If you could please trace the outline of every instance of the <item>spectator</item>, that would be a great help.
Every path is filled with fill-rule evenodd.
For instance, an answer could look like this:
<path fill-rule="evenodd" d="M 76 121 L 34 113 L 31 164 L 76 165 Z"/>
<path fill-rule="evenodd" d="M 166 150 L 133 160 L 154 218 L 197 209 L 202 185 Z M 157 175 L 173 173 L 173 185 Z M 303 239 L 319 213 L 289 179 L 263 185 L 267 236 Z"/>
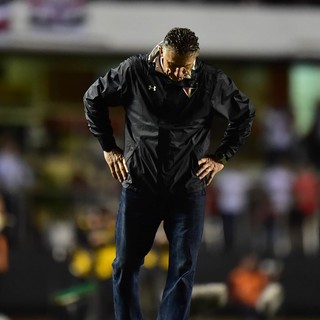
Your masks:
<path fill-rule="evenodd" d="M 316 173 L 312 166 L 302 165 L 299 169 L 297 174 L 293 183 L 293 187 L 294 207 L 291 214 L 292 246 L 295 251 L 299 250 L 306 254 L 316 254 L 319 249 L 319 225 L 318 221 L 319 197 L 319 181 Z"/>
<path fill-rule="evenodd" d="M 70 262 L 70 270 L 74 276 L 83 281 L 95 281 L 97 289 L 94 301 L 89 301 L 86 308 L 79 309 L 78 320 L 93 316 L 98 320 L 107 319 L 113 319 L 113 307 L 112 294 L 111 275 L 112 271 L 111 266 L 113 260 L 115 256 L 114 231 L 115 218 L 112 212 L 104 208 L 96 208 L 84 214 L 79 214 L 76 219 L 77 235 L 77 244 L 71 255 Z"/>
<path fill-rule="evenodd" d="M 274 251 L 275 237 L 275 227 L 276 219 L 272 204 L 270 197 L 261 185 L 261 183 L 255 183 L 249 195 L 251 220 L 251 231 L 252 233 L 250 246 L 259 252 L 263 252 L 268 255 L 272 255 Z"/>
<path fill-rule="evenodd" d="M 309 131 L 306 136 L 304 140 L 307 154 L 307 156 L 310 161 L 317 170 L 320 170 L 320 155 L 319 151 L 320 147 L 320 100 L 319 100 L 316 105 L 315 113 L 313 118 L 314 120 Z"/>
<path fill-rule="evenodd" d="M 292 188 L 294 177 L 294 173 L 286 160 L 282 160 L 266 168 L 262 174 L 261 185 L 263 192 L 267 198 L 268 202 L 268 209 L 274 218 L 274 226 L 273 252 L 274 254 L 283 256 L 288 254 L 291 250 L 290 246 L 289 227 L 288 223 L 289 215 L 292 209 L 293 202 L 292 193 Z"/>
<path fill-rule="evenodd" d="M 9 265 L 9 258 L 8 251 L 9 249 L 6 235 L 5 235 L 4 231 L 6 224 L 6 211 L 4 202 L 2 197 L 0 194 L 0 274 L 2 274 L 8 271 Z"/>
<path fill-rule="evenodd" d="M 242 258 L 238 266 L 231 270 L 227 280 L 229 296 L 229 304 L 241 312 L 245 319 L 260 319 L 271 318 L 280 308 L 283 298 L 283 290 L 281 285 L 274 280 L 274 274 L 268 272 L 260 267 L 259 263 L 260 261 L 255 253 L 250 253 Z"/>
<path fill-rule="evenodd" d="M 296 142 L 296 137 L 295 132 L 293 126 L 293 118 L 291 113 L 287 108 L 280 106 L 270 106 L 266 111 L 263 117 L 263 146 L 267 163 L 274 163 L 284 158 L 289 159 L 293 152 L 295 148 Z"/>
<path fill-rule="evenodd" d="M 25 244 L 26 237 L 27 215 L 26 209 L 27 205 L 26 200 L 26 190 L 32 187 L 34 180 L 33 172 L 27 162 L 22 157 L 17 143 L 10 137 L 3 137 L 2 143 L 0 145 L 0 191 L 3 195 L 7 211 L 12 215 L 15 221 L 15 224 L 12 229 L 12 233 L 10 234 L 9 239 L 13 245 Z"/>
<path fill-rule="evenodd" d="M 7 237 L 4 231 L 7 224 L 7 214 L 3 198 L 0 194 L 0 290 L 2 286 L 2 282 L 4 274 L 8 271 L 9 267 L 9 247 L 7 239 Z M 9 320 L 5 315 L 1 314 L 0 315 L 0 320 Z"/>
<path fill-rule="evenodd" d="M 233 167 L 225 168 L 215 179 L 215 186 L 217 190 L 217 209 L 222 221 L 225 249 L 226 252 L 233 252 L 236 244 L 240 244 L 244 237 L 243 235 L 239 238 L 238 229 L 242 229 L 247 224 L 241 223 L 242 219 L 248 208 L 247 196 L 250 186 L 249 176 L 244 169 Z M 248 234 L 247 232 L 243 232 L 243 234 Z"/>

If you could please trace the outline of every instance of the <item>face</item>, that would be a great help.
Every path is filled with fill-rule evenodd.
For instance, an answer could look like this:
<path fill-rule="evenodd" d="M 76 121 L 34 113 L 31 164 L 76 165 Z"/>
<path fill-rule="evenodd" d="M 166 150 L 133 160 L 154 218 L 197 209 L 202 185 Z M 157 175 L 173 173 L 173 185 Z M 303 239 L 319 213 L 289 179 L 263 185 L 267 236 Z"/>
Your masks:
<path fill-rule="evenodd" d="M 169 48 L 165 47 L 160 47 L 160 53 L 162 58 L 163 68 L 164 73 L 173 81 L 181 81 L 185 78 L 191 75 L 191 71 L 197 56 L 197 52 L 185 54 L 186 55 L 180 55 L 176 53 L 174 49 Z"/>

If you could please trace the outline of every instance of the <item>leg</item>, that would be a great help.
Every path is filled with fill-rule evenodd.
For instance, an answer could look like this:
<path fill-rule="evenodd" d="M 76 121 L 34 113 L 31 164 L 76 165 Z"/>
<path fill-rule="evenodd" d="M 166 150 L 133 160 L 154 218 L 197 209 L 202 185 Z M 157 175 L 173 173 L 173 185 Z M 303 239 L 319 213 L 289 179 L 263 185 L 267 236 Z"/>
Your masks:
<path fill-rule="evenodd" d="M 223 228 L 225 245 L 225 252 L 229 253 L 233 251 L 234 247 L 235 230 L 235 217 L 233 213 L 226 212 L 221 214 L 223 224 Z"/>
<path fill-rule="evenodd" d="M 164 220 L 164 229 L 169 241 L 169 266 L 166 284 L 161 303 L 157 320 L 184 320 L 188 319 L 190 307 L 192 290 L 198 254 L 201 243 L 203 228 L 205 200 L 205 191 L 202 191 L 181 197 L 176 197 L 171 199 L 169 208 Z"/>
<path fill-rule="evenodd" d="M 150 197 L 144 197 L 143 195 L 127 189 L 122 189 L 120 204 L 116 225 L 116 257 L 113 263 L 113 287 L 115 315 L 115 320 L 138 320 L 142 319 L 138 295 L 138 278 L 140 267 L 143 263 L 145 255 L 148 253 L 152 246 L 155 235 L 160 223 L 160 219 L 157 215 L 156 204 Z"/>

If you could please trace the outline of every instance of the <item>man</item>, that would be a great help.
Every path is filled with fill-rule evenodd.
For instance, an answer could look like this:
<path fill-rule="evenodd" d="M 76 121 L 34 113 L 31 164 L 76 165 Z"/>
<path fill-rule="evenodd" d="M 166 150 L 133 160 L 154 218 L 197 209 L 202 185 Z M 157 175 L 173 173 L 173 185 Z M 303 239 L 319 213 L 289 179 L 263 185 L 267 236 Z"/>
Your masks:
<path fill-rule="evenodd" d="M 116 227 L 116 257 L 113 263 L 113 281 L 115 314 L 116 320 L 142 319 L 138 296 L 138 273 L 146 255 L 152 246 L 155 235 L 159 225 L 163 221 L 164 229 L 169 242 L 169 264 L 166 283 L 158 313 L 158 320 L 183 320 L 188 318 L 197 257 L 201 241 L 203 226 L 206 186 L 211 183 L 214 176 L 236 152 L 250 132 L 254 114 L 253 108 L 247 97 L 240 92 L 233 83 L 224 73 L 205 64 L 198 59 L 199 45 L 197 36 L 188 28 L 173 28 L 149 55 L 143 54 L 129 58 L 100 78 L 89 88 L 84 97 L 85 112 L 90 131 L 99 141 L 104 152 L 104 156 L 113 177 L 123 184 Z M 122 105 L 125 111 L 125 148 L 124 152 L 116 145 L 108 113 L 108 107 Z M 219 113 L 228 119 L 229 123 L 221 144 L 213 155 L 206 155 L 210 142 L 211 121 L 215 113 Z"/>

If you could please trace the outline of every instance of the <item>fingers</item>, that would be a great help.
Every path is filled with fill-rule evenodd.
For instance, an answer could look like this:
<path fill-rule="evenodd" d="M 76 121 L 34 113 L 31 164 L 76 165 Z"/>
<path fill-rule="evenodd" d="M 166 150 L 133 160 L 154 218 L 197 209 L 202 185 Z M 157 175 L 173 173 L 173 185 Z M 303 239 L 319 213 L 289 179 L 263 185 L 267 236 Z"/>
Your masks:
<path fill-rule="evenodd" d="M 210 185 L 216 173 L 215 172 L 211 172 L 209 175 L 209 179 L 208 179 L 206 184 L 207 186 Z"/>
<path fill-rule="evenodd" d="M 122 182 L 126 179 L 128 174 L 128 170 L 123 155 L 122 150 L 121 150 L 116 149 L 109 152 L 104 152 L 105 159 L 109 167 L 112 177 L 120 182 Z"/>
<path fill-rule="evenodd" d="M 125 159 L 126 158 L 122 157 L 122 162 L 125 173 L 125 176 L 127 176 L 128 172 L 128 170 Z"/>
<path fill-rule="evenodd" d="M 119 159 L 112 163 L 111 164 L 109 167 L 112 175 L 114 179 L 119 180 L 117 181 L 122 182 L 126 179 L 127 175 L 127 170 L 124 161 L 124 159 Z"/>
<path fill-rule="evenodd" d="M 198 179 L 203 179 L 208 173 L 214 169 L 213 163 L 212 163 L 213 161 L 208 158 L 204 158 L 200 160 L 199 160 L 198 164 L 200 165 L 200 169 L 198 170 L 197 175 L 200 178 Z"/>
<path fill-rule="evenodd" d="M 209 157 L 204 158 L 200 159 L 198 163 L 200 167 L 197 173 L 197 177 L 198 176 L 200 180 L 206 177 L 208 178 L 207 181 L 206 185 L 209 185 L 212 181 L 216 173 L 217 173 L 224 168 L 224 165 L 220 163 L 216 162 L 211 158 Z"/>
<path fill-rule="evenodd" d="M 107 163 L 110 169 L 112 177 L 122 183 L 126 179 L 128 175 L 128 169 L 123 155 L 123 151 L 118 148 L 108 152 L 104 151 L 104 156 Z M 200 167 L 197 173 L 198 178 L 201 180 L 207 177 L 207 186 L 211 183 L 216 173 L 220 172 L 224 168 L 223 164 L 216 162 L 210 157 L 206 157 L 199 160 L 198 164 Z"/>
<path fill-rule="evenodd" d="M 123 154 L 119 160 L 118 165 L 119 163 L 120 174 L 118 174 L 118 181 L 123 182 L 127 177 L 128 171 Z"/>

